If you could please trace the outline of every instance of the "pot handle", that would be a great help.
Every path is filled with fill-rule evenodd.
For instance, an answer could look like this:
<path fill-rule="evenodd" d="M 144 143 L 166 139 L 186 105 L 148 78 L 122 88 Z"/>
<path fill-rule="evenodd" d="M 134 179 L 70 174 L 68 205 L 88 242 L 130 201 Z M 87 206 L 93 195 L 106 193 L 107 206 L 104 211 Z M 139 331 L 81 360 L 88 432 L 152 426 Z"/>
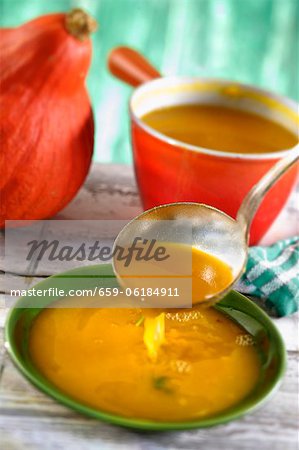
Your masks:
<path fill-rule="evenodd" d="M 117 47 L 111 51 L 108 57 L 108 68 L 113 75 L 121 80 L 134 87 L 156 78 L 160 78 L 161 76 L 159 72 L 138 52 L 128 47 Z"/>

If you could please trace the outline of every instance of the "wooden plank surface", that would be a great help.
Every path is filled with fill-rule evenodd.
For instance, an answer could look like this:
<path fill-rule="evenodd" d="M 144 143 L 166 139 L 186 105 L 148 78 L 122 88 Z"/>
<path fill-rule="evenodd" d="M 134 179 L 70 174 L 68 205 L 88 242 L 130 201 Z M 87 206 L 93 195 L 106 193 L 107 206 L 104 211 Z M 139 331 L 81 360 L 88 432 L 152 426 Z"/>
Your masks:
<path fill-rule="evenodd" d="M 60 405 L 33 387 L 15 368 L 5 352 L 2 333 L 7 311 L 3 294 L 0 298 L 0 326 L 1 330 L 0 367 L 0 447 L 6 450 L 29 449 L 59 449 L 74 450 L 89 449 L 112 450 L 116 449 L 149 450 L 163 449 L 214 450 L 220 448 L 224 450 L 252 450 L 256 448 L 268 450 L 296 450 L 298 446 L 298 433 L 297 429 L 298 417 L 298 362 L 299 358 L 298 335 L 298 315 L 274 320 L 283 335 L 288 352 L 288 366 L 287 373 L 279 390 L 264 406 L 257 411 L 229 424 L 209 429 L 166 433 L 140 433 L 105 424 L 82 416 Z M 139 198 L 137 194 L 131 167 L 112 165 L 95 165 L 88 179 L 78 195 L 68 207 L 57 216 L 58 220 L 73 219 L 130 219 L 141 210 Z M 295 233 L 296 219 L 294 195 L 264 240 L 269 243 L 275 240 Z M 10 287 L 15 289 L 28 285 L 28 280 L 22 275 L 21 268 L 15 267 L 13 273 L 9 274 L 5 289 L 1 287 L 2 293 L 7 295 Z M 4 270 L 3 255 L 3 236 L 0 245 L 0 269 Z M 41 281 L 47 273 L 35 277 L 34 282 Z M 4 275 L 0 273 L 0 284 Z"/>

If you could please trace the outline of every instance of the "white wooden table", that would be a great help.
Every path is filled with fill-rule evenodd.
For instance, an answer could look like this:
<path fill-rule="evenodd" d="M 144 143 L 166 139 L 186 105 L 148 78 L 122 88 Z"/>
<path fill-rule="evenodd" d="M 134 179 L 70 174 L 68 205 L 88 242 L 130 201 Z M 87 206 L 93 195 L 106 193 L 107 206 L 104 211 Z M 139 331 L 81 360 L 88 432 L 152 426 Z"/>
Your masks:
<path fill-rule="evenodd" d="M 173 449 L 204 450 L 251 450 L 255 449 L 272 450 L 298 450 L 298 363 L 299 355 L 298 332 L 298 315 L 293 316 L 274 320 L 285 340 L 288 352 L 288 369 L 281 388 L 266 405 L 256 412 L 228 424 L 209 429 L 180 432 L 154 433 L 141 433 L 106 424 L 80 415 L 60 405 L 29 384 L 15 368 L 6 353 L 1 340 L 0 365 L 0 447 L 4 450 L 26 449 L 35 450 L 45 449 L 82 450 L 116 450 L 120 449 L 143 450 Z M 141 210 L 140 204 L 131 167 L 112 165 L 94 165 L 86 183 L 72 203 L 56 217 L 60 219 L 130 219 Z M 267 243 L 294 234 L 296 221 L 295 197 L 294 195 L 264 240 Z M 21 274 L 15 273 L 11 281 L 15 287 L 25 284 Z M 7 311 L 3 305 L 0 314 L 0 326 L 2 332 Z M 3 234 L 0 249 L 1 264 L 0 269 L 3 271 Z M 0 284 L 3 280 L 3 272 L 0 273 Z M 2 291 L 2 301 L 6 292 Z"/>

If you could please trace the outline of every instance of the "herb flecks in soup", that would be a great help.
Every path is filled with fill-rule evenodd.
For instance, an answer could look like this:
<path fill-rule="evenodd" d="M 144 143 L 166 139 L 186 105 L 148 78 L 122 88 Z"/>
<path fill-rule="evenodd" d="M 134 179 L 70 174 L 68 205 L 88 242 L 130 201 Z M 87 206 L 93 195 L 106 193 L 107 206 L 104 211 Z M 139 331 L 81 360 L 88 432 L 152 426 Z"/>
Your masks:
<path fill-rule="evenodd" d="M 169 137 L 188 144 L 205 148 L 229 152 L 242 153 L 261 153 L 278 151 L 291 148 L 298 143 L 298 137 L 281 125 L 255 114 L 231 108 L 216 105 L 198 104 L 188 104 L 162 108 L 148 113 L 141 118 L 147 125 Z"/>
<path fill-rule="evenodd" d="M 165 341 L 160 347 L 153 361 L 148 354 L 148 349 L 144 342 L 144 329 L 146 320 L 155 318 L 158 310 L 140 309 L 89 309 L 51 308 L 43 310 L 36 318 L 31 329 L 29 348 L 32 361 L 45 377 L 63 391 L 79 401 L 98 409 L 128 417 L 140 418 L 161 421 L 183 421 L 206 417 L 232 406 L 248 395 L 255 388 L 260 372 L 260 362 L 255 346 L 246 331 L 221 313 L 211 308 L 205 309 L 195 307 L 185 310 L 165 310 Z"/>

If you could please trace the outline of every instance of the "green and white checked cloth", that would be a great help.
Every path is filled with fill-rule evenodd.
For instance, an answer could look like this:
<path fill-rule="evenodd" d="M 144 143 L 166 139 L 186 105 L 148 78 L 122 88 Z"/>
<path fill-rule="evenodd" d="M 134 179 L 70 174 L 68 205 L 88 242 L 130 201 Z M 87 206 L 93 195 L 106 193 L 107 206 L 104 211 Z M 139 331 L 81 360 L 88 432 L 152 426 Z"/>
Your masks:
<path fill-rule="evenodd" d="M 258 304 L 266 310 L 269 314 L 277 316 L 285 316 L 293 313 L 297 311 L 299 307 L 299 236 L 279 241 L 273 245 L 268 247 L 257 246 L 250 248 L 248 261 L 245 273 L 237 285 L 236 288 L 239 292 L 253 296 L 258 298 Z"/>

